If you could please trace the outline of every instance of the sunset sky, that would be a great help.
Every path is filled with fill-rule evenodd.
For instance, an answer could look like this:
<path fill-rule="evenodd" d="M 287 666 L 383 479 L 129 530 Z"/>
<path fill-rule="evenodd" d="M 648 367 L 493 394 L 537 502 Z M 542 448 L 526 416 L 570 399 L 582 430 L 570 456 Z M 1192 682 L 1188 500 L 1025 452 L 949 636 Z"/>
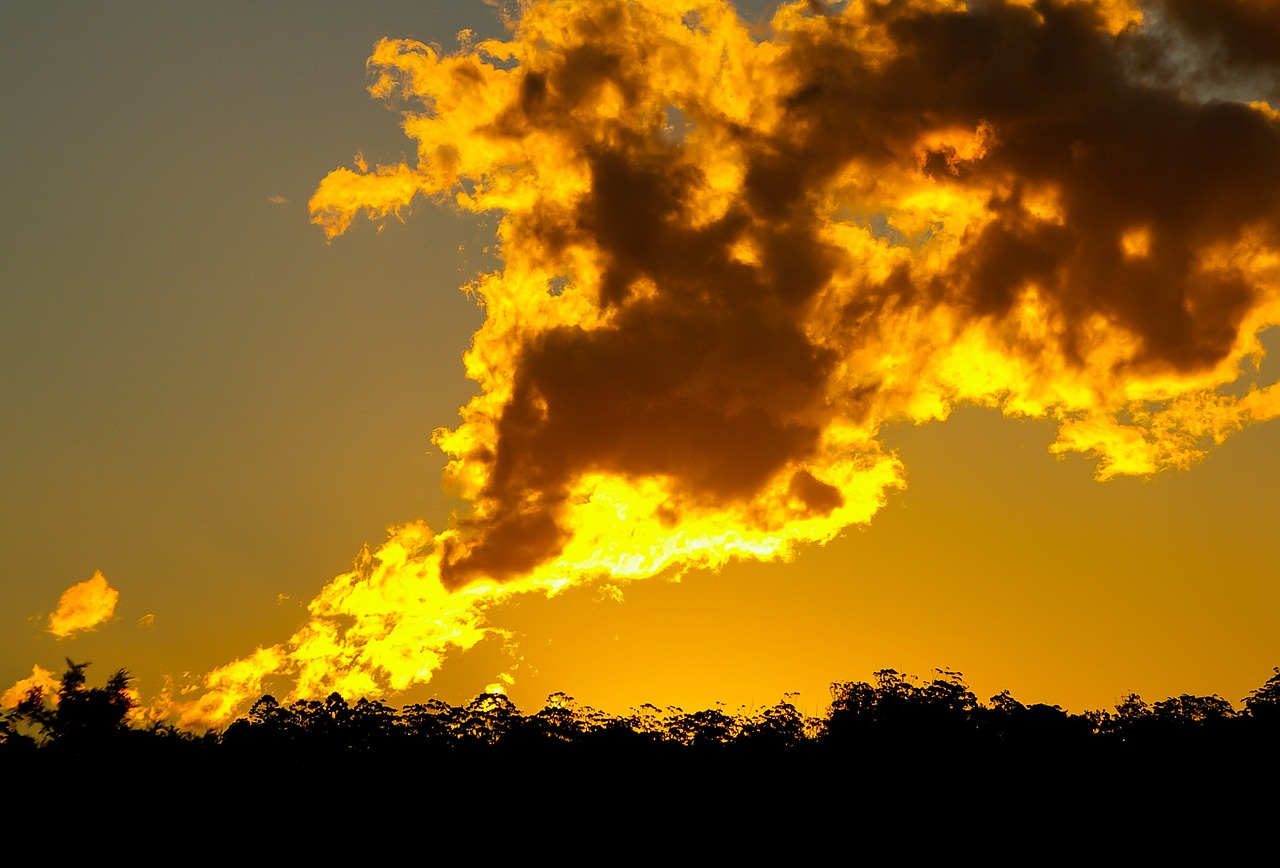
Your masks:
<path fill-rule="evenodd" d="M 126 666 L 145 700 L 214 725 L 218 670 L 249 692 L 304 695 L 371 685 L 394 703 L 436 696 L 456 704 L 497 683 L 526 711 L 557 690 L 615 713 L 645 702 L 694 708 L 772 704 L 791 691 L 804 712 L 821 713 L 831 680 L 866 679 L 878 668 L 959 670 L 982 699 L 1002 691 L 1080 711 L 1186 692 L 1240 699 L 1280 666 L 1280 544 L 1273 498 L 1280 485 L 1280 401 L 1267 390 L 1280 374 L 1280 69 L 1276 5 L 1224 0 L 1217 19 L 1187 1 L 1041 4 L 916 2 L 893 14 L 852 2 L 817 11 L 743 2 L 741 25 L 718 2 L 536 4 L 513 34 L 494 3 L 456 3 L 10 4 L 0 10 L 2 337 L 0 692 L 33 672 L 91 660 L 91 684 Z M 428 626 L 419 605 L 450 610 Z"/>

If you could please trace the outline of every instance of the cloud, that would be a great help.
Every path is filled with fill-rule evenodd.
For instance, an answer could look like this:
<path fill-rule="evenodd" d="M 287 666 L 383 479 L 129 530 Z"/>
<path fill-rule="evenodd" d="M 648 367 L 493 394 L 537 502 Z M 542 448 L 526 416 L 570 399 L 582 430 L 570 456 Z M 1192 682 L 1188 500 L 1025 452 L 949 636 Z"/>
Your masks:
<path fill-rule="evenodd" d="M 1162 0 L 1161 4 L 1172 20 L 1215 53 L 1221 62 L 1233 67 L 1254 69 L 1270 67 L 1274 72 L 1280 72 L 1280 6 L 1271 0 L 1215 0 L 1211 3 L 1200 0 Z"/>
<path fill-rule="evenodd" d="M 60 639 L 77 632 L 90 631 L 112 617 L 119 595 L 115 589 L 111 588 L 101 572 L 97 571 L 92 578 L 68 588 L 61 596 L 57 609 L 50 616 L 47 631 Z"/>
<path fill-rule="evenodd" d="M 1143 8 L 1126 2 L 988 2 L 969 7 L 922 0 L 897 4 L 852 3 L 820 16 L 801 3 L 778 11 L 772 40 L 756 42 L 724 4 L 532 4 L 510 43 L 485 43 L 445 57 L 414 41 L 383 41 L 374 53 L 375 95 L 429 105 L 405 123 L 419 147 L 418 163 L 331 173 L 310 203 L 314 217 L 332 236 L 361 211 L 376 219 L 401 212 L 415 195 L 450 196 L 462 209 L 505 211 L 500 237 L 506 269 L 471 286 L 490 311 L 467 366 L 486 391 L 465 409 L 463 425 L 436 438 L 452 456 L 450 483 L 476 506 L 445 546 L 442 575 L 449 584 L 525 576 L 581 534 L 574 504 L 599 488 L 598 478 L 657 486 L 668 516 L 746 510 L 756 528 L 829 515 L 835 528 L 868 518 L 899 475 L 874 440 L 883 423 L 943 417 L 961 399 L 1061 421 L 1059 449 L 1095 453 L 1102 477 L 1188 464 L 1245 417 L 1212 391 L 1235 377 L 1260 328 L 1275 321 L 1274 262 L 1280 213 L 1280 133 L 1272 115 L 1243 103 L 1190 101 L 1133 76 L 1129 54 Z M 1134 405 L 1177 395 L 1188 400 L 1135 425 Z M 848 482 L 874 469 L 881 483 L 856 501 Z M 688 121 L 683 137 L 670 136 L 672 111 Z M 515 75 L 491 63 L 516 60 Z M 1217 35 L 1225 18 L 1200 25 Z"/>
<path fill-rule="evenodd" d="M 781 559 L 873 517 L 905 472 L 878 438 L 887 424 L 943 420 L 959 402 L 1055 421 L 1054 452 L 1092 455 L 1100 479 L 1190 466 L 1238 428 L 1280 412 L 1274 386 L 1244 381 L 1264 329 L 1280 323 L 1280 123 L 1262 93 L 1208 101 L 1158 75 L 1150 51 L 1174 26 L 1202 57 L 1225 50 L 1227 62 L 1180 71 L 1182 83 L 1273 63 L 1269 46 L 1248 36 L 1273 24 L 1270 7 L 1232 0 L 1210 14 L 1174 0 L 1023 0 L 796 3 L 781 5 L 766 32 L 750 28 L 719 0 L 525 3 L 509 40 L 465 43 L 451 55 L 412 40 L 382 40 L 370 60 L 373 95 L 402 110 L 417 160 L 371 167 L 361 160 L 326 177 L 310 201 L 311 217 L 332 239 L 363 215 L 379 224 L 423 197 L 467 211 L 499 214 L 499 269 L 468 285 L 487 313 L 464 362 L 480 389 L 455 429 L 436 431 L 434 441 L 450 458 L 444 484 L 472 507 L 442 532 L 408 524 L 310 604 L 311 619 L 271 662 L 294 674 L 300 696 L 341 686 L 362 693 L 428 679 L 445 651 L 469 647 L 485 634 L 483 609 L 513 592 L 549 592 L 606 575 L 612 583 L 740 558 Z"/>
<path fill-rule="evenodd" d="M 56 702 L 57 694 L 60 687 L 60 681 L 54 677 L 54 673 L 38 665 L 34 665 L 30 676 L 16 682 L 0 696 L 0 709 L 13 709 L 34 689 L 38 689 L 46 697 Z"/>

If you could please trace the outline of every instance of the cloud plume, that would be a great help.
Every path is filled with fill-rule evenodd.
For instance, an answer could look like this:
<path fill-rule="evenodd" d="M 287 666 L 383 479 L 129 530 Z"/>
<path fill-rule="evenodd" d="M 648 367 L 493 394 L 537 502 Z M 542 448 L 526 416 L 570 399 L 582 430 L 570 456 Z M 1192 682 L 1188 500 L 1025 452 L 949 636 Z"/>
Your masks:
<path fill-rule="evenodd" d="M 1205 45 L 1218 61 L 1230 67 L 1251 69 L 1270 68 L 1271 74 L 1280 73 L 1280 6 L 1269 0 L 1219 0 L 1209 3 L 1198 0 L 1163 0 L 1163 4 L 1172 20 L 1190 32 L 1195 40 Z"/>
<path fill-rule="evenodd" d="M 30 676 L 17 681 L 0 696 L 0 710 L 10 710 L 15 708 L 34 690 L 38 690 L 42 696 L 56 702 L 60 682 L 53 672 L 38 665 L 34 665 Z"/>
<path fill-rule="evenodd" d="M 1191 465 L 1240 426 L 1277 415 L 1274 386 L 1247 382 L 1262 352 L 1258 333 L 1280 321 L 1280 116 L 1262 99 L 1206 100 L 1151 73 L 1150 53 L 1168 34 L 1252 69 L 1275 61 L 1239 21 L 1276 24 L 1266 6 L 1234 0 L 1216 18 L 1175 0 L 1026 0 L 800 3 L 781 6 L 765 30 L 748 26 L 721 0 L 525 3 L 507 41 L 466 42 L 452 55 L 410 40 L 382 40 L 369 61 L 373 95 L 401 108 L 417 161 L 332 171 L 310 201 L 312 218 L 333 239 L 360 217 L 401 216 L 423 199 L 474 212 L 498 212 L 501 268 L 469 285 L 487 310 L 464 364 L 482 390 L 434 440 L 450 457 L 445 484 L 472 508 L 441 533 L 410 524 L 324 590 L 311 605 L 311 620 L 289 643 L 261 652 L 306 695 L 337 687 L 366 693 L 428 679 L 448 649 L 470 647 L 484 635 L 483 608 L 510 593 L 554 590 L 605 575 L 619 581 L 747 557 L 779 560 L 873 517 L 905 471 L 877 439 L 886 424 L 942 420 L 961 401 L 1057 421 L 1053 452 L 1094 456 L 1099 479 Z"/>
<path fill-rule="evenodd" d="M 47 631 L 60 639 L 78 632 L 93 630 L 100 624 L 112 617 L 119 595 L 115 589 L 111 588 L 101 572 L 97 570 L 93 577 L 70 587 L 61 595 L 57 609 L 50 616 Z"/>

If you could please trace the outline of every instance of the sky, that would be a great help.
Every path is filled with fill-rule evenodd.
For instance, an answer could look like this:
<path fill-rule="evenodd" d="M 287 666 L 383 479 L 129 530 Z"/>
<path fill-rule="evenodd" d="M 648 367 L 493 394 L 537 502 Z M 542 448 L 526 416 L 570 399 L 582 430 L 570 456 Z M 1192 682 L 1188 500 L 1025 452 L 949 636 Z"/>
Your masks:
<path fill-rule="evenodd" d="M 830 681 L 866 679 L 877 669 L 961 671 L 976 691 L 1085 710 L 1188 692 L 1239 700 L 1280 665 L 1273 496 L 1280 478 L 1275 410 L 1280 180 L 1277 68 L 1274 13 L 1240 0 L 1204 7 L 1166 0 L 1119 60 L 1106 52 L 1135 8 L 985 6 L 985 19 L 952 14 L 944 3 L 905 4 L 902 17 L 787 11 L 768 31 L 763 3 L 744 8 L 750 29 L 703 3 L 699 21 L 664 20 L 650 3 L 612 22 L 573 3 L 529 14 L 518 37 L 486 3 L 232 4 L 209 10 L 161 4 L 11 4 L 0 11 L 1 188 L 0 365 L 4 461 L 0 477 L 0 686 L 88 659 L 91 683 L 124 666 L 156 708 L 213 726 L 243 695 L 380 691 L 389 701 L 466 700 L 495 683 L 530 711 L 559 690 L 595 707 L 765 705 L 794 693 L 803 711 L 821 713 Z M 643 40 L 670 38 L 677 62 Z M 406 132 L 402 111 L 429 118 Z"/>

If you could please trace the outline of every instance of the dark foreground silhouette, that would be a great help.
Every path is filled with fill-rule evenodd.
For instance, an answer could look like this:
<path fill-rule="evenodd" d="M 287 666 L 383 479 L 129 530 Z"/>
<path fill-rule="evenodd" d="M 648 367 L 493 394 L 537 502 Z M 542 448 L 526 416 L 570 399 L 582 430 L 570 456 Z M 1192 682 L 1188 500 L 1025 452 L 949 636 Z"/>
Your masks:
<path fill-rule="evenodd" d="M 683 711 L 644 705 L 621 717 L 578 705 L 566 694 L 554 694 L 537 714 L 522 714 L 505 695 L 484 694 L 459 707 L 436 700 L 395 709 L 380 701 L 339 697 L 282 704 L 267 695 L 221 733 L 189 734 L 164 723 L 135 722 L 127 672 L 119 671 L 101 687 L 87 687 L 84 664 L 69 663 L 55 697 L 34 690 L 0 719 L 0 773 L 37 794 L 65 793 L 69 781 L 80 798 L 115 798 L 130 782 L 154 801 L 155 792 L 232 792 L 236 800 L 256 795 L 312 803 L 331 798 L 396 799 L 397 808 L 474 821 L 483 807 L 520 805 L 521 816 L 557 817 L 562 809 L 599 823 L 642 814 L 668 831 L 685 823 L 730 823 L 741 829 L 830 829 L 828 824 L 906 815 L 973 823 L 1014 821 L 1024 833 L 1047 825 L 1094 829 L 1109 823 L 1130 830 L 1145 820 L 1178 826 L 1223 813 L 1240 819 L 1248 806 L 1273 810 L 1280 759 L 1280 670 L 1243 700 L 1242 711 L 1218 696 L 1183 695 L 1150 704 L 1131 694 L 1113 710 L 1071 714 L 1056 706 L 1021 703 L 1005 692 L 980 703 L 957 672 L 939 671 L 926 681 L 883 669 L 869 682 L 834 682 L 827 715 L 809 719 L 788 701 L 764 709 Z"/>
<path fill-rule="evenodd" d="M 86 664 L 69 661 L 58 691 L 50 697 L 34 687 L 18 705 L 0 715 L 0 756 L 84 754 L 124 747 L 233 755 L 268 752 L 274 755 L 464 754 L 633 753 L 648 755 L 762 755 L 826 750 L 893 751 L 928 745 L 936 749 L 1017 755 L 1037 751 L 1177 754 L 1226 749 L 1280 737 L 1280 666 L 1266 683 L 1244 698 L 1242 711 L 1220 696 L 1183 695 L 1150 704 L 1132 693 L 1112 711 L 1067 712 L 1057 705 L 1024 705 L 1005 691 L 981 703 L 957 671 L 937 670 L 928 682 L 887 668 L 875 673 L 873 682 L 834 682 L 826 717 L 805 717 L 789 700 L 770 707 L 729 713 L 719 708 L 694 712 L 644 705 L 621 717 L 580 705 L 565 693 L 553 694 L 539 712 L 524 716 L 504 694 L 483 693 L 462 707 L 434 700 L 397 709 L 363 697 L 352 703 L 335 692 L 323 701 L 301 700 L 285 705 L 266 694 L 222 732 L 186 733 L 165 722 L 137 721 L 127 670 L 118 671 L 101 687 L 87 687 Z"/>

